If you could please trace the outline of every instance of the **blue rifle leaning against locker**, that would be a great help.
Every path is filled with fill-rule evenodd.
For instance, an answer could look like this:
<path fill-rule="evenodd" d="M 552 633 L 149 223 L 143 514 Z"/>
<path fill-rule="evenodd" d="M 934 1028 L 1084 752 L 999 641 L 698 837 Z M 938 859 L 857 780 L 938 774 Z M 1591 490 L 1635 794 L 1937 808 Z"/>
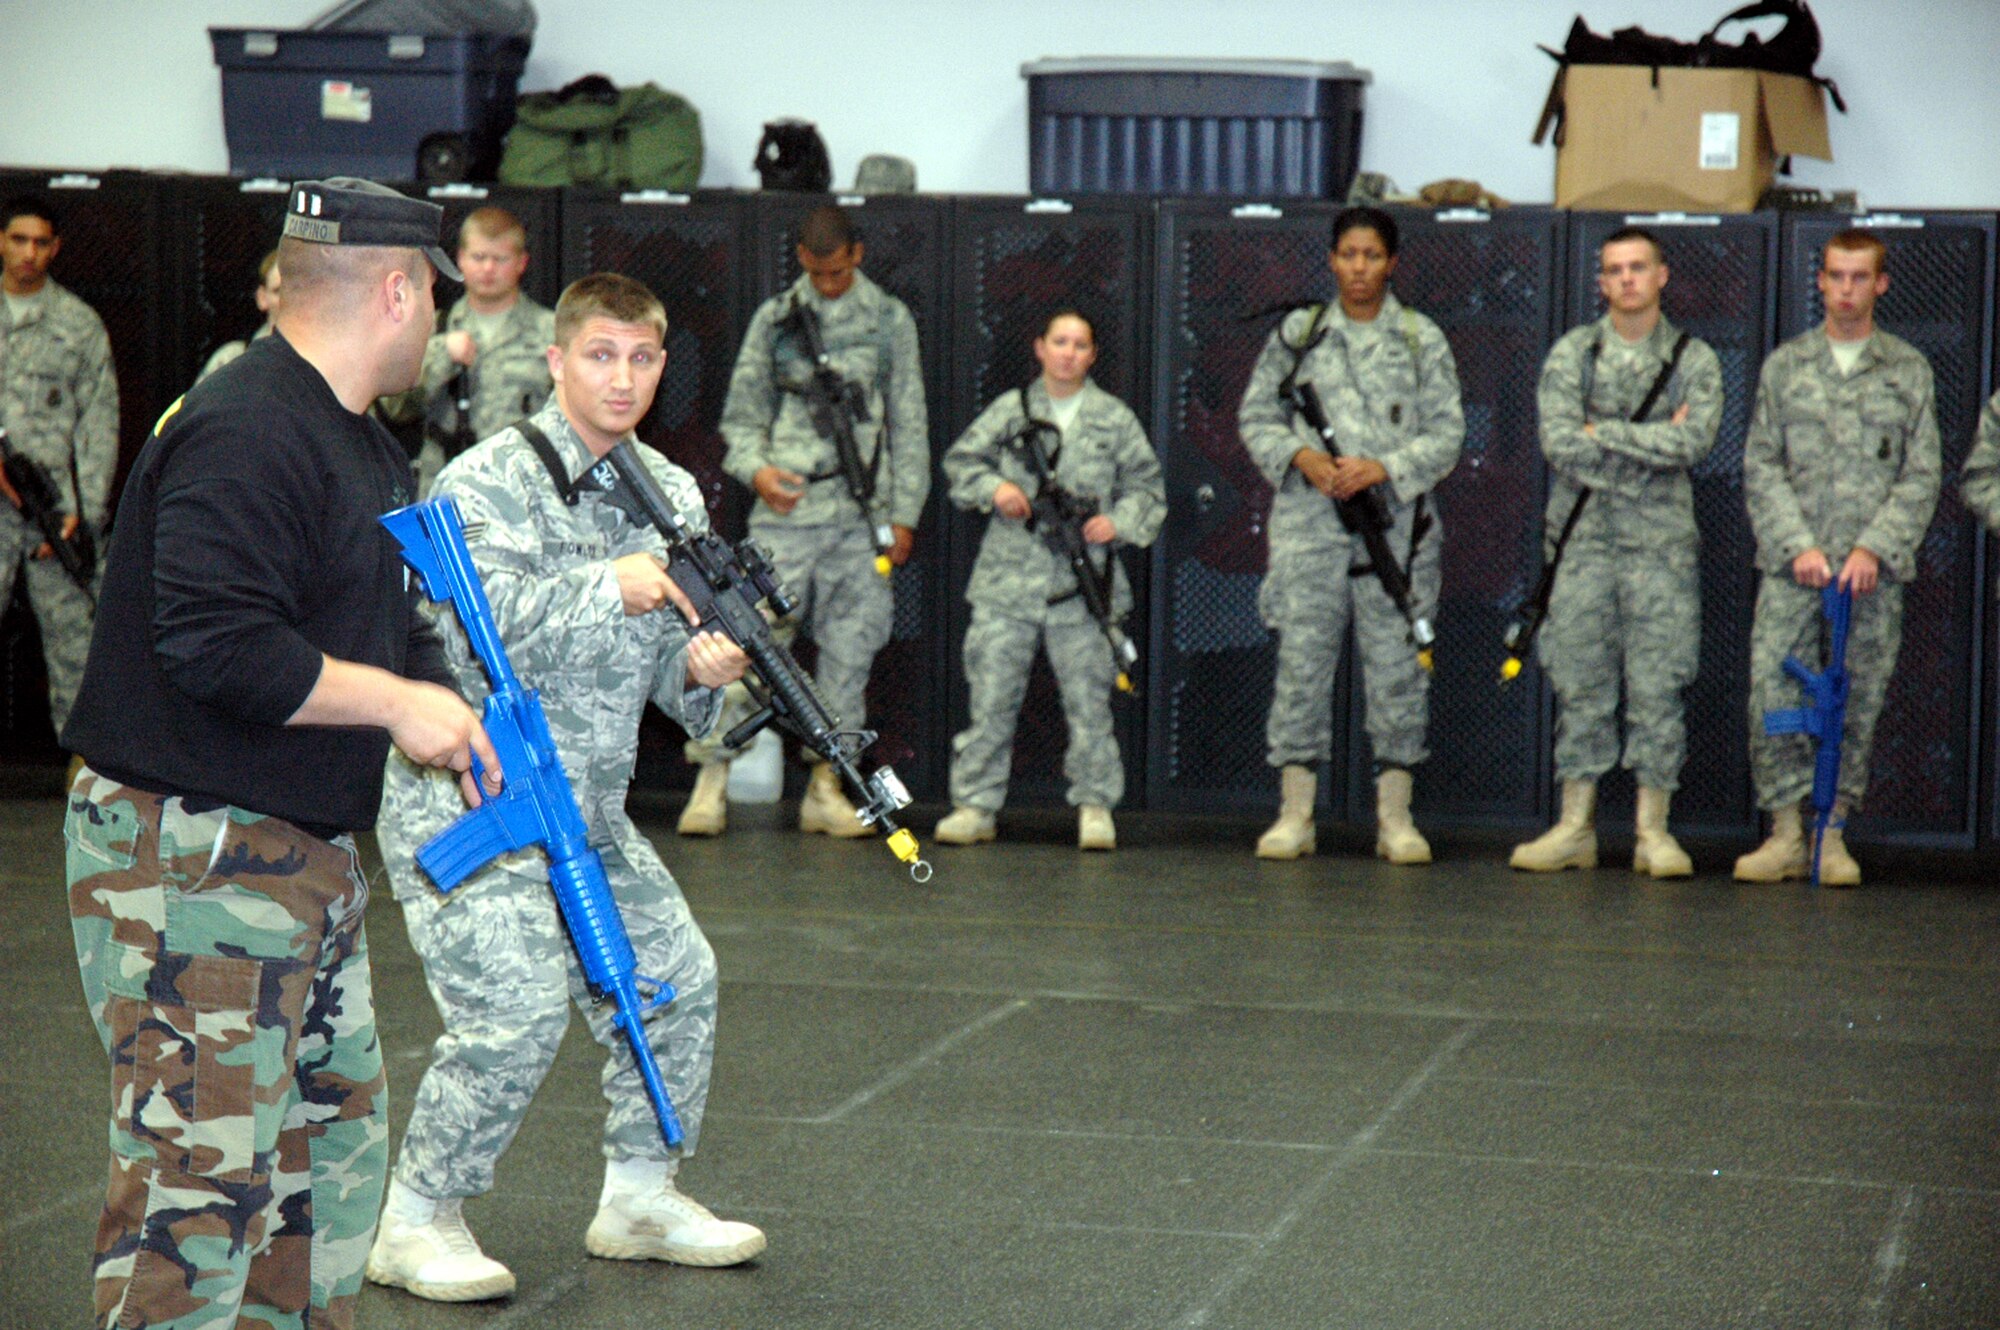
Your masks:
<path fill-rule="evenodd" d="M 668 982 L 636 973 L 636 958 L 596 851 L 587 844 L 587 830 L 535 691 L 522 688 L 502 647 L 489 603 L 473 565 L 456 502 L 446 496 L 399 509 L 381 517 L 431 599 L 451 602 L 491 685 L 481 718 L 501 763 L 505 786 L 416 850 L 417 862 L 445 893 L 499 854 L 539 844 L 548 855 L 550 885 L 592 996 L 616 1004 L 615 1024 L 624 1032 L 668 1146 L 679 1148 L 683 1131 L 644 1033 L 645 1014 L 673 1002 L 675 991 Z M 640 984 L 652 991 L 649 999 L 640 997 Z M 475 779 L 482 768 L 474 758 Z"/>
<path fill-rule="evenodd" d="M 1763 717 L 1766 735 L 1808 734 L 1816 743 L 1816 760 L 1812 796 L 1816 814 L 1811 883 L 1816 886 L 1820 883 L 1820 848 L 1838 792 L 1844 724 L 1849 688 L 1845 659 L 1853 594 L 1837 585 L 1828 585 L 1822 593 L 1824 615 L 1830 627 L 1831 641 L 1825 668 L 1816 673 L 1794 656 L 1784 660 L 1783 669 L 1799 684 L 1805 695 L 1805 705 L 1798 708 L 1768 710 Z"/>

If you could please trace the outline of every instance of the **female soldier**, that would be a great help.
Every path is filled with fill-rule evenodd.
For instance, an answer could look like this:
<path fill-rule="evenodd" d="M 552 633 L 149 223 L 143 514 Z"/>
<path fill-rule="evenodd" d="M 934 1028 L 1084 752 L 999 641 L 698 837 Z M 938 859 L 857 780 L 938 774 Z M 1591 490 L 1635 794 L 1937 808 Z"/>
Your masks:
<path fill-rule="evenodd" d="M 1116 624 L 1130 606 L 1131 592 L 1113 549 L 1120 543 L 1143 547 L 1152 542 L 1165 516 L 1164 486 L 1158 460 L 1132 411 L 1088 378 L 1096 353 L 1093 325 L 1081 312 L 1065 308 L 1051 317 L 1032 345 L 1043 372 L 1033 384 L 996 399 L 942 458 L 952 501 L 963 509 L 992 513 L 966 594 L 974 612 L 963 646 L 972 724 L 955 738 L 949 788 L 955 809 L 935 828 L 938 842 L 964 845 L 992 839 L 1010 774 L 1013 736 L 1038 642 L 1044 642 L 1061 694 L 1070 734 L 1064 764 L 1069 803 L 1079 808 L 1079 848 L 1115 849 L 1111 809 L 1123 794 L 1123 769 L 1111 722 L 1109 692 L 1125 663 L 1114 659 Z M 1091 578 L 1108 593 L 1109 622 L 1099 623 L 1061 545 L 1056 490 L 1083 501 L 1075 513 Z"/>
<path fill-rule="evenodd" d="M 1432 321 L 1400 304 L 1388 288 L 1399 246 L 1395 220 L 1377 208 L 1348 208 L 1334 219 L 1329 263 L 1339 289 L 1338 302 L 1301 308 L 1286 317 L 1262 350 L 1239 408 L 1239 433 L 1253 461 L 1276 490 L 1269 526 L 1269 569 L 1259 597 L 1263 620 L 1279 637 L 1275 692 L 1267 726 L 1268 762 L 1281 770 L 1281 815 L 1257 844 L 1258 857 L 1288 859 L 1314 852 L 1315 765 L 1331 756 L 1332 682 L 1351 613 L 1356 626 L 1357 658 L 1366 692 L 1366 722 L 1377 767 L 1378 855 L 1398 864 L 1429 862 L 1431 849 L 1410 820 L 1411 769 L 1425 758 L 1428 680 L 1414 626 L 1428 622 L 1438 595 L 1442 532 L 1425 496 L 1453 469 L 1463 441 L 1464 423 L 1454 359 L 1442 332 Z M 1411 583 L 1407 618 L 1374 572 L 1360 536 L 1343 527 L 1335 502 L 1363 498 L 1373 489 L 1389 517 L 1389 547 Z M 1294 406 L 1315 389 L 1340 454 L 1334 457 Z"/>

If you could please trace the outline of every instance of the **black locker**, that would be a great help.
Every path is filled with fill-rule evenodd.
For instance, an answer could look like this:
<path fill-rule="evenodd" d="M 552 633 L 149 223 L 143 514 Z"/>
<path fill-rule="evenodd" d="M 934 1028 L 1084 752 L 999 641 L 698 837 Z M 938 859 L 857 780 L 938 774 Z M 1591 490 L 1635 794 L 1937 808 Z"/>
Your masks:
<path fill-rule="evenodd" d="M 993 399 L 1030 383 L 1040 371 L 1030 348 L 1052 309 L 1071 303 L 1085 312 L 1095 327 L 1099 354 L 1091 374 L 1099 386 L 1128 403 L 1144 424 L 1151 405 L 1147 300 L 1153 208 L 1148 200 L 1093 200 L 1076 204 L 1016 199 L 966 199 L 958 202 L 953 225 L 953 370 L 948 414 L 939 419 L 940 454 Z M 1060 699 L 1045 657 L 1037 656 L 1017 727 L 1009 804 L 1062 803 L 1066 786 L 1060 772 L 1067 739 Z M 947 738 L 968 725 L 967 685 L 961 649 L 971 610 L 962 599 L 988 518 L 960 510 L 945 500 L 942 507 L 948 547 L 946 661 L 950 706 Z M 1144 806 L 1146 661 L 1142 658 L 1136 698 L 1115 697 L 1112 711 L 1127 780 L 1126 806 Z M 1135 608 L 1126 628 L 1135 642 L 1145 643 L 1150 552 L 1127 549 L 1120 554 L 1134 588 Z"/>
<path fill-rule="evenodd" d="M 177 333 L 162 367 L 173 395 L 186 391 L 212 352 L 224 343 L 250 337 L 264 320 L 253 303 L 261 259 L 277 247 L 290 188 L 284 181 L 183 177 L 167 180 L 169 267 Z"/>
<path fill-rule="evenodd" d="M 923 366 L 933 474 L 932 488 L 911 560 L 894 572 L 895 618 L 891 641 L 878 653 L 867 692 L 868 726 L 880 734 L 866 761 L 891 764 L 917 799 L 944 798 L 948 733 L 945 634 L 951 591 L 946 587 L 947 536 L 940 519 L 946 505 L 935 461 L 945 445 L 950 406 L 946 367 L 952 363 L 949 320 L 945 304 L 951 270 L 950 200 L 939 196 L 839 196 L 763 193 L 751 197 L 756 293 L 741 326 L 746 327 L 756 301 L 782 292 L 798 277 L 796 228 L 812 207 L 835 201 L 853 214 L 864 251 L 862 270 L 875 283 L 907 304 L 917 327 Z M 813 659 L 809 645 L 801 659 Z"/>
<path fill-rule="evenodd" d="M 1936 514 L 1920 547 L 1917 581 L 1905 590 L 1903 643 L 1876 732 L 1868 794 L 1855 824 L 1856 838 L 1969 848 L 1977 831 L 1979 651 L 1984 613 L 1981 569 L 1982 541 L 1959 496 L 1960 473 L 1990 381 L 1995 219 L 1991 214 L 1895 213 L 1861 217 L 1804 213 L 1787 219 L 1783 234 L 1780 329 L 1786 339 L 1817 326 L 1824 314 L 1815 278 L 1826 239 L 1849 226 L 1865 226 L 1887 244 L 1890 285 L 1875 309 L 1877 326 L 1913 344 L 1932 363 L 1943 461 L 1942 483 Z"/>
<path fill-rule="evenodd" d="M 1500 687 L 1501 637 L 1513 613 L 1530 593 L 1537 573 L 1544 478 L 1537 433 L 1534 386 L 1563 304 L 1559 285 L 1564 215 L 1548 209 L 1514 208 L 1496 212 L 1396 210 L 1402 244 L 1393 284 L 1399 300 L 1437 322 L 1452 345 L 1467 426 L 1461 459 L 1433 496 L 1446 528 L 1435 672 L 1430 693 L 1428 761 L 1417 774 L 1415 808 L 1425 825 L 1494 824 L 1525 827 L 1546 819 L 1550 764 L 1547 716 L 1539 670 Z M 1362 701 L 1355 689 L 1352 743 L 1367 751 Z M 1373 819 L 1373 785 L 1363 781 L 1353 818 Z"/>
<path fill-rule="evenodd" d="M 1570 326 L 1596 319 L 1604 310 L 1597 283 L 1597 252 L 1605 237 L 1626 223 L 1642 225 L 1661 238 L 1670 275 L 1662 299 L 1666 317 L 1710 345 L 1721 362 L 1725 402 L 1716 444 L 1692 475 L 1701 546 L 1702 641 L 1698 675 L 1684 697 L 1689 752 L 1673 807 L 1673 823 L 1679 831 L 1748 838 L 1757 830 L 1748 761 L 1748 632 L 1755 593 L 1754 546 L 1742 493 L 1742 449 L 1762 359 L 1773 344 L 1777 236 L 1776 215 L 1638 215 L 1575 213 L 1570 225 Z M 1601 822 L 1629 816 L 1633 797 L 1629 774 L 1617 769 L 1600 788 Z"/>
<path fill-rule="evenodd" d="M 1258 615 L 1257 594 L 1267 563 L 1267 528 L 1272 492 L 1241 445 L 1235 419 L 1241 395 L 1277 315 L 1246 322 L 1244 315 L 1279 303 L 1332 298 L 1328 227 L 1337 207 L 1311 204 L 1263 205 L 1170 200 L 1159 204 L 1152 420 L 1166 475 L 1169 520 L 1156 547 L 1151 603 L 1147 791 L 1150 807 L 1201 812 L 1271 810 L 1276 808 L 1276 773 L 1266 764 L 1265 724 L 1272 694 L 1277 645 Z M 1348 807 L 1356 756 L 1337 719 L 1332 759 L 1320 793 L 1322 810 Z M 1348 715 L 1348 669 L 1328 685 L 1335 689 L 1335 717 Z"/>
<path fill-rule="evenodd" d="M 597 271 L 616 271 L 643 282 L 662 300 L 668 314 L 667 363 L 654 407 L 638 428 L 639 437 L 696 476 L 716 529 L 730 535 L 741 535 L 741 492 L 721 472 L 723 448 L 718 426 L 742 330 L 752 297 L 742 198 L 731 195 L 699 195 L 679 201 L 626 201 L 613 191 L 566 191 L 561 209 L 561 275 L 564 283 Z M 650 708 L 641 727 L 638 783 L 683 788 L 692 781 L 681 755 L 682 733 Z"/>

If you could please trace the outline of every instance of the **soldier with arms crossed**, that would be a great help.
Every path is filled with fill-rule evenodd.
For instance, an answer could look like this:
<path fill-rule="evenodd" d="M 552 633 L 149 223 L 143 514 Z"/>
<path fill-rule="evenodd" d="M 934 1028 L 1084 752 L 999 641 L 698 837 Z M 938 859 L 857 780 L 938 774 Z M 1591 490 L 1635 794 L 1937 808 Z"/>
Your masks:
<path fill-rule="evenodd" d="M 1622 685 L 1625 703 L 1624 763 L 1638 783 L 1634 870 L 1658 877 L 1688 876 L 1693 864 L 1667 828 L 1669 806 L 1687 753 L 1682 694 L 1697 673 L 1700 630 L 1698 543 L 1690 470 L 1711 450 L 1724 403 L 1719 360 L 1711 348 L 1676 329 L 1660 312 L 1669 273 L 1657 237 L 1635 226 L 1613 232 L 1600 249 L 1599 287 L 1608 308 L 1603 318 L 1565 334 L 1545 360 L 1538 391 L 1541 443 L 1555 477 L 1544 517 L 1550 556 L 1559 530 L 1569 527 L 1537 649 L 1559 700 L 1554 762 L 1562 787 L 1561 818 L 1545 835 L 1516 847 L 1509 863 L 1530 872 L 1594 867 L 1598 859 L 1594 817 L 1596 782 L 1619 759 L 1618 704 Z"/>

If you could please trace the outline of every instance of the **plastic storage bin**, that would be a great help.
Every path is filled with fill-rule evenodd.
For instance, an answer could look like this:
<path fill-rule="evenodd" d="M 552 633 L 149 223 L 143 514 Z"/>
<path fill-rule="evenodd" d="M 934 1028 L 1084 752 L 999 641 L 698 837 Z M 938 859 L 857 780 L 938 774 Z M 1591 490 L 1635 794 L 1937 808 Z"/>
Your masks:
<path fill-rule="evenodd" d="M 371 32 L 210 28 L 214 57 L 221 70 L 225 132 L 232 174 L 290 180 L 343 174 L 390 180 L 452 181 L 493 178 L 503 136 L 512 123 L 517 88 L 530 45 L 525 37 L 486 33 L 441 36 Z"/>
<path fill-rule="evenodd" d="M 1337 198 L 1344 195 L 1358 167 L 1367 72 L 1344 62 L 1119 58 L 1042 59 L 1020 67 L 1029 85 L 1030 185 L 1037 195 L 1106 192 L 1182 195 Z"/>

